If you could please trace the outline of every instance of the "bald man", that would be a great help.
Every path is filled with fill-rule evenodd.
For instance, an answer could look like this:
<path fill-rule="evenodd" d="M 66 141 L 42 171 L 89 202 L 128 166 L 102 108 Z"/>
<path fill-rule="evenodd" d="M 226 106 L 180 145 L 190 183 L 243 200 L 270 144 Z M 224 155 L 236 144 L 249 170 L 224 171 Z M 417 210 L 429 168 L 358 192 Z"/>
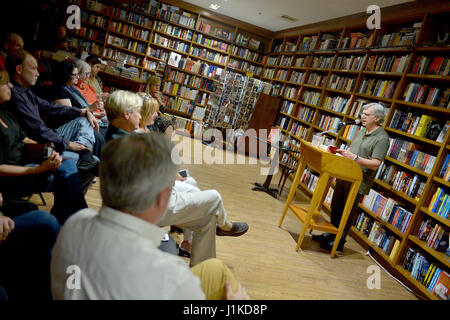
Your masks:
<path fill-rule="evenodd" d="M 0 69 L 5 69 L 5 65 L 6 57 L 15 53 L 23 49 L 24 45 L 24 42 L 21 36 L 15 33 L 10 33 L 5 36 L 3 46 L 3 50 L 0 51 Z"/>

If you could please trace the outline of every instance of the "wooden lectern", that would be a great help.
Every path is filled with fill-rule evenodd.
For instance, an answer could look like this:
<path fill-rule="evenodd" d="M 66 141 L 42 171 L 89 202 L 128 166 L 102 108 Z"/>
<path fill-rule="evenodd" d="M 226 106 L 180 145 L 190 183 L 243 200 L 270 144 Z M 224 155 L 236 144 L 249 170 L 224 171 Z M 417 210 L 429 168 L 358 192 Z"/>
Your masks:
<path fill-rule="evenodd" d="M 279 224 L 280 228 L 289 208 L 303 225 L 298 241 L 296 249 L 298 251 L 304 239 L 307 229 L 314 230 L 318 230 L 331 233 L 337 235 L 331 253 L 331 257 L 334 257 L 339 242 L 362 181 L 362 172 L 358 164 L 350 159 L 339 156 L 315 147 L 309 142 L 301 140 L 300 151 L 301 153 L 300 162 L 287 199 Z M 346 181 L 351 182 L 351 188 L 345 206 L 338 230 L 321 216 L 320 211 L 330 186 L 333 177 Z M 298 186 L 301 177 L 307 165 L 319 174 L 319 178 L 316 186 L 309 206 L 305 205 L 291 204 Z"/>

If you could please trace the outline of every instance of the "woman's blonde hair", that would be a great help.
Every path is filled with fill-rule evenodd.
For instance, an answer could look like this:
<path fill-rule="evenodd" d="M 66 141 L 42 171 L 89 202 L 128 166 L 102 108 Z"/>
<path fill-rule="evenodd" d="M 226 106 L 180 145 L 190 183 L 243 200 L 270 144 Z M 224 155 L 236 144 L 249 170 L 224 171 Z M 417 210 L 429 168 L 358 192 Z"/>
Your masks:
<path fill-rule="evenodd" d="M 8 84 L 10 80 L 8 72 L 5 70 L 0 70 L 0 85 Z"/>
<path fill-rule="evenodd" d="M 142 98 L 138 94 L 128 91 L 121 90 L 117 90 L 110 94 L 106 102 L 105 107 L 108 119 L 110 122 L 123 116 L 124 113 L 132 111 L 135 108 L 142 107 Z"/>
<path fill-rule="evenodd" d="M 141 116 L 140 127 L 145 127 L 145 124 L 150 117 L 151 117 L 153 113 L 158 111 L 159 107 L 159 104 L 157 100 L 150 95 L 143 92 L 138 92 L 137 94 L 141 97 L 143 98 L 143 104 L 140 110 L 142 110 L 140 112 Z"/>

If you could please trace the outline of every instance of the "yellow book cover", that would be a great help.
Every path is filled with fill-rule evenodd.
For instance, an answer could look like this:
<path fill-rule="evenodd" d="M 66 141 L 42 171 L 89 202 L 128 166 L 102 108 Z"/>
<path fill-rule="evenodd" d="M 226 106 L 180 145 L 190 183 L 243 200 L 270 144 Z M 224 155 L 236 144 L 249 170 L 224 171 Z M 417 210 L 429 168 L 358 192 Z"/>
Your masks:
<path fill-rule="evenodd" d="M 429 204 L 428 208 L 431 212 L 431 210 L 433 207 L 435 202 L 440 190 L 440 188 L 438 188 L 434 194 Z"/>
<path fill-rule="evenodd" d="M 392 260 L 393 261 L 399 249 L 400 243 L 401 242 L 397 239 L 396 239 L 390 255 L 389 256 L 390 260 Z"/>
<path fill-rule="evenodd" d="M 424 279 L 423 283 L 425 286 L 428 282 L 430 278 L 433 274 L 435 269 L 436 269 L 436 265 L 433 264 L 433 265 L 429 267 L 428 271 L 425 278 Z"/>
<path fill-rule="evenodd" d="M 424 114 L 425 115 L 422 115 L 417 128 L 414 134 L 414 135 L 422 137 L 424 136 L 429 123 L 433 120 L 433 118 L 429 116 Z"/>
<path fill-rule="evenodd" d="M 385 90 L 387 86 L 388 81 L 386 80 L 384 81 L 383 82 L 382 87 L 380 93 L 376 96 L 383 97 Z"/>

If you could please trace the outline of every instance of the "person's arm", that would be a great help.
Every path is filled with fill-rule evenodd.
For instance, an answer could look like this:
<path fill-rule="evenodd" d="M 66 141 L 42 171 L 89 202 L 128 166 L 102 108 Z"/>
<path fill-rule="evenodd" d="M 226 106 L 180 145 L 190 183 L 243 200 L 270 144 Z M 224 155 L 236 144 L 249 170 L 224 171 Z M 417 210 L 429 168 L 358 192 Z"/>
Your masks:
<path fill-rule="evenodd" d="M 0 215 L 0 243 L 6 240 L 8 236 L 13 230 L 15 226 L 14 221 L 10 218 L 6 216 Z"/>
<path fill-rule="evenodd" d="M 72 107 L 72 103 L 71 103 L 70 99 L 58 99 L 53 101 L 55 102 L 53 103 L 58 104 L 63 106 L 67 106 Z"/>
<path fill-rule="evenodd" d="M 0 164 L 0 176 L 21 176 L 38 174 L 50 171 L 56 170 L 61 164 L 62 160 L 61 156 L 57 153 L 53 152 L 52 156 L 41 163 L 41 165 L 37 167 L 22 166 L 5 164 Z"/>
<path fill-rule="evenodd" d="M 360 165 L 372 170 L 377 170 L 380 165 L 381 165 L 382 161 L 379 159 L 375 158 L 371 159 L 367 159 L 356 155 L 348 150 L 338 149 L 337 148 L 336 152 L 349 159 L 353 160 Z"/>
<path fill-rule="evenodd" d="M 37 142 L 27 137 L 26 137 L 23 139 L 23 143 L 28 144 L 37 144 Z"/>

